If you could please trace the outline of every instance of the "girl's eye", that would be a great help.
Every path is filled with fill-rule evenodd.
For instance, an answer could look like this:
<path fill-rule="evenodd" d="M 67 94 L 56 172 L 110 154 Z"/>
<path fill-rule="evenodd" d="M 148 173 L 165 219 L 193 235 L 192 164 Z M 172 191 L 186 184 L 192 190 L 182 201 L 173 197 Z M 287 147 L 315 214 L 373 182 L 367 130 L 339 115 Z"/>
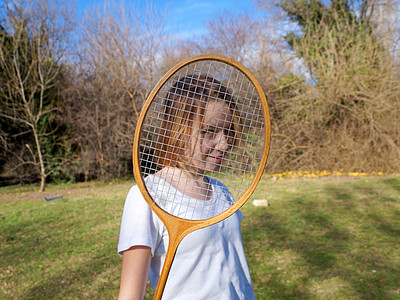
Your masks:
<path fill-rule="evenodd" d="M 204 134 L 206 134 L 208 136 L 212 136 L 217 132 L 213 129 L 206 129 L 205 131 L 204 129 Z"/>
<path fill-rule="evenodd" d="M 206 130 L 206 133 L 209 134 L 214 134 L 215 132 L 215 130 L 211 129 Z"/>
<path fill-rule="evenodd" d="M 210 141 L 215 139 L 217 135 L 217 130 L 213 128 L 208 128 L 203 131 L 204 137 L 204 139 Z"/>

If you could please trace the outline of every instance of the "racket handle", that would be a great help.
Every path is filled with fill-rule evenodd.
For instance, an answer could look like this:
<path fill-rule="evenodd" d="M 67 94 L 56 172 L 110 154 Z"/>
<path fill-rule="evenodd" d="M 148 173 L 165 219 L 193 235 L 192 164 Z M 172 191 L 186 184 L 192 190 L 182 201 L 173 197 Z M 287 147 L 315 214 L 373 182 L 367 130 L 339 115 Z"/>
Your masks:
<path fill-rule="evenodd" d="M 160 300 L 162 296 L 168 276 L 177 248 L 179 242 L 176 246 L 170 245 L 168 248 L 166 256 L 162 270 L 157 286 L 154 296 L 153 300 Z"/>
<path fill-rule="evenodd" d="M 172 226 L 168 226 L 169 224 L 165 224 L 168 231 L 169 237 L 169 244 L 164 263 L 157 286 L 154 296 L 153 300 L 160 300 L 162 296 L 165 286 L 170 270 L 173 261 L 178 247 L 182 239 L 188 234 L 196 229 L 200 223 L 195 221 L 190 222 L 186 222 L 183 220 L 179 220 Z"/>

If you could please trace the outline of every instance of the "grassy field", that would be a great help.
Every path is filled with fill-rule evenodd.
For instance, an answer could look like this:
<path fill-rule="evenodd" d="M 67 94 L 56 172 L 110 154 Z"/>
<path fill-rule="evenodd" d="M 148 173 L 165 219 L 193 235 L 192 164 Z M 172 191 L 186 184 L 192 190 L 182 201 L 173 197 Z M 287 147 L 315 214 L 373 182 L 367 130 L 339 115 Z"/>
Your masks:
<path fill-rule="evenodd" d="M 400 176 L 382 177 L 327 177 L 316 179 L 289 179 L 281 180 L 263 179 L 253 196 L 242 209 L 245 218 L 242 224 L 243 239 L 257 299 L 400 299 Z M 50 186 L 43 195 L 35 191 L 37 187 L 0 187 L 0 236 L 1 240 L 0 261 L 0 299 L 112 299 L 117 297 L 119 285 L 121 259 L 116 253 L 120 221 L 124 200 L 131 183 L 125 181 L 107 184 L 97 183 Z M 254 199 L 268 199 L 270 205 L 266 207 L 256 207 L 251 204 Z M 43 197 L 60 194 L 64 199 L 46 203 Z M 151 289 L 149 288 L 145 299 L 151 299 Z"/>

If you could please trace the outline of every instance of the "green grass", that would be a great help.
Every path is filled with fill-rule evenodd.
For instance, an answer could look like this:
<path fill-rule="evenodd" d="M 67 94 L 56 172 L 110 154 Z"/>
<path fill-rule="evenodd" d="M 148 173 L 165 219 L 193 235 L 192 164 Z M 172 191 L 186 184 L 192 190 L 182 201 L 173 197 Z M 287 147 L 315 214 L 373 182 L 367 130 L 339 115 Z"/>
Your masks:
<path fill-rule="evenodd" d="M 351 177 L 332 177 L 313 179 L 262 180 L 252 197 L 242 209 L 245 218 L 242 223 L 243 240 L 257 299 L 400 299 L 400 177 L 367 177 L 359 179 Z M 0 257 L 0 299 L 112 299 L 117 297 L 119 286 L 121 259 L 116 253 L 120 221 L 124 200 L 131 183 L 125 181 L 108 184 L 95 183 L 58 186 L 49 186 L 45 194 L 36 193 L 37 187 L 32 186 L 0 188 L 0 236 L 1 240 Z M 253 199 L 268 199 L 270 207 L 256 207 L 251 204 Z M 63 195 L 63 200 L 48 202 L 43 201 L 45 195 Z M 146 299 L 151 299 L 152 291 L 148 288 Z"/>

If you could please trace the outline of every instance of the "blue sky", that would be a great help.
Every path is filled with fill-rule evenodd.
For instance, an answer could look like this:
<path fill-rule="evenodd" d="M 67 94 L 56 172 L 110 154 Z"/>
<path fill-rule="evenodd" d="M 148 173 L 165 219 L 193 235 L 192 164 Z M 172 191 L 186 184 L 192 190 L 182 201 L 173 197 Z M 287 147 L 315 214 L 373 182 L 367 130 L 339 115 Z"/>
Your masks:
<path fill-rule="evenodd" d="M 155 0 L 151 2 L 153 6 L 163 11 L 167 8 L 168 14 L 167 22 L 171 32 L 183 38 L 189 37 L 200 34 L 205 32 L 205 24 L 208 19 L 223 11 L 228 11 L 234 14 L 239 13 L 246 12 L 250 13 L 255 11 L 256 4 L 251 0 L 204 0 L 200 1 L 192 0 Z M 83 10 L 92 8 L 101 4 L 109 0 L 77 0 L 77 12 L 79 16 Z M 126 3 L 131 3 L 132 8 L 135 6 L 142 10 L 150 1 L 136 1 L 126 1 Z M 116 3 L 116 5 L 123 0 L 115 0 L 110 3 Z"/>

